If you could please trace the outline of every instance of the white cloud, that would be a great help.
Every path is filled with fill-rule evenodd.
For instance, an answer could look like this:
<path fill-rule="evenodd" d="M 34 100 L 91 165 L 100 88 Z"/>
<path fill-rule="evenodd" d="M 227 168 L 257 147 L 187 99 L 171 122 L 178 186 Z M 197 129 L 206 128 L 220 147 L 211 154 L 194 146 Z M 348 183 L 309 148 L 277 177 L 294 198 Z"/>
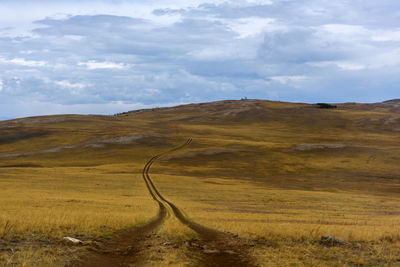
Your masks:
<path fill-rule="evenodd" d="M 349 35 L 347 36 L 357 35 L 365 33 L 367 33 L 367 31 L 363 26 L 357 25 L 337 24 L 327 24 L 320 27 L 325 31 L 333 34 L 342 35 Z"/>
<path fill-rule="evenodd" d="M 386 31 L 384 32 L 378 33 L 374 35 L 373 35 L 371 39 L 374 41 L 379 42 L 394 41 L 399 42 L 400 40 L 400 31 Z"/>
<path fill-rule="evenodd" d="M 64 80 L 60 81 L 54 81 L 54 85 L 55 84 L 65 88 L 71 88 L 82 89 L 87 87 L 88 85 L 89 84 L 81 83 L 71 83 L 71 82 L 67 80 Z"/>
<path fill-rule="evenodd" d="M 248 0 L 246 1 L 250 4 L 261 5 L 269 5 L 273 4 L 273 1 L 271 0 Z"/>
<path fill-rule="evenodd" d="M 224 20 L 224 21 L 228 26 L 230 28 L 235 32 L 239 34 L 239 38 L 246 38 L 252 36 L 258 35 L 262 33 L 266 30 L 271 23 L 275 21 L 274 19 L 270 18 L 261 18 L 254 17 L 250 18 L 244 18 L 232 20 Z"/>
<path fill-rule="evenodd" d="M 89 70 L 104 69 L 115 69 L 119 70 L 126 69 L 130 67 L 130 65 L 122 63 L 118 63 L 106 61 L 102 62 L 94 61 L 89 61 L 87 62 L 79 62 L 78 65 L 81 66 L 86 66 Z"/>
<path fill-rule="evenodd" d="M 0 79 L 0 93 L 3 89 L 3 81 L 4 80 Z"/>
<path fill-rule="evenodd" d="M 44 61 L 27 60 L 23 58 L 6 59 L 1 57 L 0 58 L 0 63 L 10 64 L 8 63 L 10 63 L 22 66 L 33 67 L 43 67 L 47 65 L 48 64 Z"/>
<path fill-rule="evenodd" d="M 367 68 L 364 65 L 350 62 L 336 62 L 335 64 L 340 68 L 344 70 L 361 70 Z"/>
<path fill-rule="evenodd" d="M 369 63 L 372 69 L 373 68 L 381 68 L 394 67 L 398 68 L 400 65 L 400 48 L 398 48 L 391 50 L 387 51 L 383 51 L 380 53 L 369 59 Z"/>
<path fill-rule="evenodd" d="M 151 96 L 155 96 L 160 94 L 162 92 L 158 89 L 154 88 L 146 88 L 148 89 L 144 89 L 144 95 Z"/>
<path fill-rule="evenodd" d="M 268 78 L 272 79 L 270 80 L 276 81 L 282 84 L 294 83 L 303 81 L 307 79 L 307 77 L 305 76 L 273 76 Z"/>
<path fill-rule="evenodd" d="M 83 37 L 85 36 L 75 35 L 65 35 L 64 38 L 69 39 L 75 41 L 79 41 L 85 38 Z"/>
<path fill-rule="evenodd" d="M 252 51 L 248 51 L 239 45 L 229 44 L 221 44 L 218 46 L 207 47 L 199 50 L 193 50 L 187 53 L 187 56 L 196 60 L 202 61 L 204 60 L 208 61 L 223 60 L 228 60 L 233 58 L 237 59 L 242 58 L 240 59 L 251 58 L 255 56 L 254 50 Z"/>
<path fill-rule="evenodd" d="M 322 61 L 318 62 L 307 62 L 306 64 L 313 67 L 322 67 L 320 68 L 334 66 L 340 69 L 345 70 L 362 70 L 367 68 L 367 66 L 363 64 L 354 62 L 346 61 Z"/>
<path fill-rule="evenodd" d="M 16 58 L 11 60 L 10 61 L 10 62 L 18 65 L 32 67 L 41 67 L 46 66 L 46 62 L 42 61 L 26 60 L 22 58 Z"/>
<path fill-rule="evenodd" d="M 21 53 L 20 54 L 30 55 L 31 54 L 35 52 L 32 50 L 23 50 L 19 52 Z"/>

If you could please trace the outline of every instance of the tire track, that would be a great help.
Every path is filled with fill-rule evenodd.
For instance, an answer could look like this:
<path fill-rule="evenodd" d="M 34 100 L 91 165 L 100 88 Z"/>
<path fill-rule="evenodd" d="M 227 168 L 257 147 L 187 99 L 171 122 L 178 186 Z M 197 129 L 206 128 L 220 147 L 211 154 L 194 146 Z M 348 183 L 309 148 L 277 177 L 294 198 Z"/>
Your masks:
<path fill-rule="evenodd" d="M 180 149 L 191 143 L 192 139 L 188 139 L 184 144 L 153 157 L 147 162 L 142 172 L 143 178 L 146 184 L 147 189 L 152 197 L 159 204 L 159 210 L 156 217 L 143 225 L 124 230 L 116 234 L 116 236 L 107 242 L 100 248 L 98 250 L 92 251 L 83 258 L 81 262 L 76 262 L 74 266 L 90 267 L 109 266 L 129 266 L 133 265 L 137 266 L 146 265 L 145 258 L 142 253 L 145 249 L 144 242 L 145 244 L 146 239 L 151 238 L 151 233 L 156 231 L 171 214 L 173 214 L 172 210 L 169 205 L 165 205 L 165 200 L 159 197 L 160 193 L 156 189 L 148 175 L 149 170 L 151 166 L 156 160 L 165 155 Z"/>
<path fill-rule="evenodd" d="M 203 266 L 254 266 L 244 246 L 240 244 L 239 240 L 231 234 L 218 231 L 219 230 L 212 229 L 199 224 L 191 220 L 174 204 L 163 197 L 154 184 L 149 174 L 150 168 L 155 161 L 172 152 L 180 149 L 188 145 L 192 142 L 192 138 L 189 138 L 183 145 L 164 153 L 158 155 L 151 158 L 145 166 L 142 174 L 150 193 L 157 202 L 176 217 L 180 222 L 194 230 L 200 237 L 203 243 L 203 248 L 207 246 L 207 250 L 202 251 L 200 262 Z"/>
<path fill-rule="evenodd" d="M 142 172 L 143 179 L 149 192 L 152 197 L 159 205 L 159 211 L 156 218 L 141 226 L 122 231 L 115 237 L 105 244 L 104 248 L 92 252 L 84 258 L 84 261 L 75 265 L 86 267 L 109 266 L 141 266 L 146 264 L 144 244 L 147 239 L 152 237 L 149 234 L 157 230 L 169 216 L 175 216 L 180 222 L 193 230 L 199 235 L 201 244 L 190 248 L 191 253 L 189 256 L 198 258 L 200 266 L 255 266 L 250 258 L 245 245 L 236 237 L 232 234 L 223 232 L 203 226 L 191 220 L 174 204 L 163 197 L 153 182 L 149 174 L 151 166 L 159 159 L 168 154 L 183 148 L 191 144 L 193 138 L 189 138 L 184 144 L 152 157 L 145 165 Z"/>
<path fill-rule="evenodd" d="M 159 228 L 168 215 L 166 208 L 159 203 L 159 211 L 156 218 L 143 225 L 122 231 L 110 240 L 104 244 L 98 249 L 87 254 L 81 261 L 74 264 L 72 266 L 92 267 L 107 266 L 129 266 L 133 265 L 140 266 L 144 264 L 144 259 L 141 253 L 144 249 L 144 244 L 146 239 L 150 238 L 150 234 Z"/>

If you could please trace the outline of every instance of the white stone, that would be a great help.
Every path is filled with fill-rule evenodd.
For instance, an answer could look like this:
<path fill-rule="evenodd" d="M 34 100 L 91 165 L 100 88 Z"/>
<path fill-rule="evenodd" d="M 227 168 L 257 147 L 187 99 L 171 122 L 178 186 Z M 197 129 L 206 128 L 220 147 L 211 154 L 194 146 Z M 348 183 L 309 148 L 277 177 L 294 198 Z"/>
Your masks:
<path fill-rule="evenodd" d="M 63 240 L 68 241 L 66 242 L 71 243 L 77 245 L 83 244 L 84 243 L 80 240 L 75 238 L 69 237 L 63 237 Z"/>

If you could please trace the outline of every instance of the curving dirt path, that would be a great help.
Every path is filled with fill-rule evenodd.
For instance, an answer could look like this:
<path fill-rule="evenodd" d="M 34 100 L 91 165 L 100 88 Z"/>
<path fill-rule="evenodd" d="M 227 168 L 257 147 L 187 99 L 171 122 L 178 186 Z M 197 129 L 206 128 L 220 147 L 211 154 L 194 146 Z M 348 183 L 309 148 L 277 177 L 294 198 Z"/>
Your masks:
<path fill-rule="evenodd" d="M 151 237 L 151 233 L 155 231 L 163 222 L 167 215 L 167 212 L 164 206 L 160 204 L 159 207 L 159 211 L 157 217 L 149 222 L 143 225 L 119 232 L 110 240 L 98 249 L 93 251 L 84 258 L 82 262 L 73 265 L 76 266 L 89 267 L 112 266 L 140 266 L 145 264 L 143 255 L 142 254 L 145 247 L 144 242 Z"/>
<path fill-rule="evenodd" d="M 150 233 L 155 232 L 168 216 L 175 216 L 182 223 L 186 225 L 196 232 L 200 238 L 199 242 L 191 244 L 189 250 L 191 254 L 190 257 L 197 258 L 200 266 L 255 266 L 248 254 L 248 247 L 238 238 L 232 234 L 223 232 L 203 226 L 191 220 L 174 204 L 163 197 L 154 184 L 149 174 L 150 169 L 154 162 L 166 155 L 182 148 L 188 145 L 193 141 L 190 137 L 184 144 L 168 151 L 152 157 L 146 164 L 142 172 L 143 178 L 152 197 L 159 205 L 159 212 L 156 218 L 142 226 L 123 231 L 106 244 L 107 249 L 100 249 L 87 256 L 84 261 L 80 266 L 140 266 L 146 264 L 144 254 L 143 256 L 145 239 L 151 237 Z"/>
<path fill-rule="evenodd" d="M 145 253 L 146 248 L 145 243 L 147 239 L 151 238 L 151 234 L 155 232 L 162 224 L 167 217 L 170 216 L 171 212 L 167 210 L 167 206 L 161 201 L 159 199 L 156 192 L 153 188 L 152 182 L 147 178 L 149 169 L 153 162 L 164 155 L 180 149 L 191 143 L 191 138 L 187 142 L 182 145 L 153 157 L 147 162 L 142 172 L 143 177 L 147 187 L 153 199 L 159 203 L 159 211 L 156 218 L 140 226 L 118 232 L 115 237 L 114 237 L 99 248 L 86 255 L 82 262 L 75 264 L 78 266 L 86 267 L 113 266 L 140 266 L 145 264 L 145 259 L 143 252 Z"/>
<path fill-rule="evenodd" d="M 191 220 L 174 204 L 164 198 L 155 186 L 149 175 L 149 171 L 152 164 L 163 156 L 190 144 L 193 140 L 189 138 L 186 143 L 179 147 L 154 157 L 147 163 L 143 171 L 143 175 L 149 190 L 156 201 L 168 210 L 172 210 L 173 214 L 178 220 L 192 229 L 199 235 L 203 244 L 201 247 L 203 249 L 200 261 L 203 266 L 253 266 L 252 262 L 244 246 L 240 244 L 239 240 L 235 238 L 232 234 L 221 232 L 201 225 Z M 203 247 L 207 247 L 206 251 Z"/>

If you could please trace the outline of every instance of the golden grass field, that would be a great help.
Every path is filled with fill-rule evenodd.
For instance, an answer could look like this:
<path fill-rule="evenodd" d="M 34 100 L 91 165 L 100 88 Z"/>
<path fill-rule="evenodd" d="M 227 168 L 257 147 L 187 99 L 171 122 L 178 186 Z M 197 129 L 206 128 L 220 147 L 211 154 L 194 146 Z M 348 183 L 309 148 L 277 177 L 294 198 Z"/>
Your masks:
<path fill-rule="evenodd" d="M 59 241 L 63 236 L 71 236 L 87 241 L 102 242 L 120 229 L 143 223 L 157 215 L 158 206 L 151 198 L 142 179 L 141 171 L 148 159 L 181 143 L 190 137 L 193 141 L 190 146 L 166 156 L 155 163 L 150 172 L 154 182 L 163 195 L 182 209 L 189 218 L 206 226 L 235 234 L 250 244 L 251 253 L 259 266 L 400 266 L 400 110 L 396 101 L 380 104 L 339 104 L 337 109 L 319 109 L 312 105 L 254 100 L 226 101 L 149 110 L 112 116 L 94 116 L 62 115 L 30 118 L 0 122 L 0 236 L 0 265 L 47 266 L 69 265 L 92 247 L 72 246 Z M 149 265 L 170 265 L 183 266 L 195 264 L 184 252 L 184 247 L 168 248 L 162 254 L 154 243 L 148 251 Z M 196 238 L 196 234 L 174 218 L 169 218 L 159 230 L 158 239 L 177 243 Z M 349 245 L 329 247 L 319 243 L 322 235 L 334 236 L 346 241 Z"/>

